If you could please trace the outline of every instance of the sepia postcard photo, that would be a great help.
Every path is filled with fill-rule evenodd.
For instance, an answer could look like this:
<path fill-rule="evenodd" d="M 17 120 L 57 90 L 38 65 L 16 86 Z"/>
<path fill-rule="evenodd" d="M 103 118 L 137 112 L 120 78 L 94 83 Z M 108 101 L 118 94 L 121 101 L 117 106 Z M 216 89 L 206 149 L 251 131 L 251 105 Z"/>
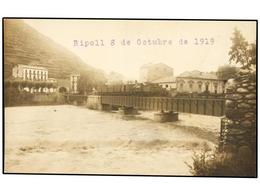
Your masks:
<path fill-rule="evenodd" d="M 58 18 L 3 18 L 3 104 L 4 112 L 3 145 L 4 149 L 3 164 L 5 174 L 56 174 L 166 176 L 252 177 L 257 177 L 257 86 L 257 20 L 184 20 L 162 19 L 108 19 Z"/>

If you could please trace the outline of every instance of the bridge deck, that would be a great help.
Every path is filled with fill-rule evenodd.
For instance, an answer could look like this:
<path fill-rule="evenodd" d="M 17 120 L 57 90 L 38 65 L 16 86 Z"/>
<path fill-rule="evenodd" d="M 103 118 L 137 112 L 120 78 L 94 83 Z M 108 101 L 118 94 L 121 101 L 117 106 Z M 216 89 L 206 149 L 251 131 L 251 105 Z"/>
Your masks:
<path fill-rule="evenodd" d="M 220 116 L 224 115 L 225 105 L 225 99 L 213 99 L 191 98 L 180 98 L 158 97 L 150 97 L 128 96 L 101 96 L 101 104 L 107 104 L 115 106 L 121 106 L 134 107 L 141 110 L 149 110 L 160 111 L 158 110 L 173 111 L 184 112 L 189 113 L 200 114 L 216 116 Z"/>
<path fill-rule="evenodd" d="M 72 94 L 66 94 L 65 96 L 68 102 L 77 101 L 79 102 L 86 101 L 91 98 L 92 100 L 94 99 L 101 104 L 103 104 L 121 107 L 125 106 L 128 107 L 134 107 L 141 110 L 145 110 L 158 111 L 162 110 L 169 111 L 173 111 L 189 113 L 208 115 L 217 116 L 223 116 L 225 112 L 225 99 L 221 98 L 217 99 L 209 98 L 205 99 L 201 98 L 182 98 L 160 97 L 151 97 L 133 96 L 129 96 L 101 95 L 103 96 L 97 95 L 89 95 L 91 96 Z"/>

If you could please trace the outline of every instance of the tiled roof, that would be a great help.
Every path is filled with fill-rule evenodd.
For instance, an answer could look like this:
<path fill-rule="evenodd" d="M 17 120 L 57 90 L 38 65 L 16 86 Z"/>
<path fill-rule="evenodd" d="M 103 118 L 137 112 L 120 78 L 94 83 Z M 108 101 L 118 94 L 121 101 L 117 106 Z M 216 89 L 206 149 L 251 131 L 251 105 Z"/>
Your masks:
<path fill-rule="evenodd" d="M 218 80 L 218 78 L 216 74 L 215 73 L 201 72 L 197 70 L 193 70 L 195 71 L 187 71 L 182 73 L 178 76 L 176 77 L 187 78 L 192 78 L 207 79 L 211 79 Z"/>

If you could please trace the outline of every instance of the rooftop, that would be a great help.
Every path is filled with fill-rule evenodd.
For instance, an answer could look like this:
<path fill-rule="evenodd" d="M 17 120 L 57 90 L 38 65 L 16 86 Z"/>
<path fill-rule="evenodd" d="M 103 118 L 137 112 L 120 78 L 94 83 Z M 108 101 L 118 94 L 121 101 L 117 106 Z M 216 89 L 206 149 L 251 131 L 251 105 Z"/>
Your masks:
<path fill-rule="evenodd" d="M 206 79 L 210 79 L 219 80 L 219 79 L 215 73 L 211 72 L 203 72 L 196 70 L 192 71 L 186 71 L 182 73 L 178 76 L 176 77 L 185 78 L 193 78 Z"/>
<path fill-rule="evenodd" d="M 163 63 L 147 63 L 149 64 L 145 64 L 141 66 L 141 70 L 142 68 L 157 67 L 167 67 L 173 69 L 172 67 L 167 65 Z"/>
<path fill-rule="evenodd" d="M 47 68 L 39 66 L 31 65 L 18 64 L 17 66 L 20 67 L 34 69 L 38 69 L 47 70 Z"/>

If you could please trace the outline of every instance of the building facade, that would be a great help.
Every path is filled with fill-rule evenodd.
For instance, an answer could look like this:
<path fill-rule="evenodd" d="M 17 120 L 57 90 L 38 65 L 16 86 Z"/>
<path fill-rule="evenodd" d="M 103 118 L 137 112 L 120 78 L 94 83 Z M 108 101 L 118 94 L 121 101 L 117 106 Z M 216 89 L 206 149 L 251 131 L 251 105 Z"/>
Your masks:
<path fill-rule="evenodd" d="M 44 68 L 44 67 L 28 65 L 19 64 L 12 68 L 12 75 L 13 79 L 17 81 L 19 83 L 18 87 L 20 91 L 25 91 L 33 93 L 36 92 L 43 92 L 47 93 L 49 92 L 51 93 L 56 91 L 56 88 L 57 80 L 53 78 L 49 78 L 48 75 L 48 69 Z"/>
<path fill-rule="evenodd" d="M 169 91 L 177 90 L 176 89 L 176 82 L 174 77 L 171 76 L 169 77 L 162 78 L 152 81 L 152 83 L 156 83 L 157 84 L 163 88 Z"/>
<path fill-rule="evenodd" d="M 48 71 L 47 69 L 43 67 L 35 66 L 25 65 L 19 64 L 13 68 L 12 72 L 12 76 L 15 78 L 19 78 L 23 80 L 40 81 L 47 81 L 48 79 Z"/>
<path fill-rule="evenodd" d="M 139 78 L 141 83 L 150 82 L 154 82 L 152 81 L 167 77 L 173 77 L 173 68 L 165 64 L 161 63 L 156 63 L 158 64 L 148 64 L 141 66 L 140 71 L 140 78 Z"/>
<path fill-rule="evenodd" d="M 215 73 L 206 73 L 195 70 L 190 72 L 185 72 L 176 77 L 177 92 L 184 93 L 200 93 L 207 92 L 217 94 L 225 93 L 225 84 L 224 80 L 219 79 Z"/>
<path fill-rule="evenodd" d="M 80 77 L 80 75 L 78 74 L 71 74 L 70 77 L 70 92 L 73 93 L 79 93 L 78 88 L 78 84 Z"/>

